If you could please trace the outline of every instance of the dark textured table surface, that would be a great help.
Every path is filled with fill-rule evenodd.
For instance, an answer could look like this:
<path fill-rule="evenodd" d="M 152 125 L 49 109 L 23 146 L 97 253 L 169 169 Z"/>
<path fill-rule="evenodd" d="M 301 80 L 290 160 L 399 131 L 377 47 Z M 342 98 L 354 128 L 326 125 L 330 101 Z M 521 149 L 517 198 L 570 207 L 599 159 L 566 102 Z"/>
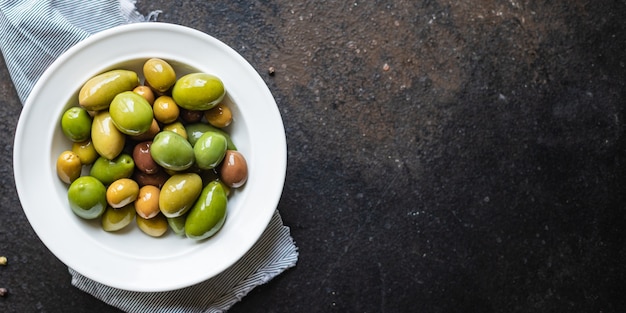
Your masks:
<path fill-rule="evenodd" d="M 215 36 L 243 55 L 263 77 L 275 97 L 284 121 L 289 150 L 286 186 L 278 208 L 301 253 L 297 266 L 254 290 L 230 310 L 234 312 L 625 312 L 626 305 L 623 294 L 626 269 L 626 135 L 626 2 L 622 0 L 574 1 L 407 1 L 196 1 L 192 2 L 140 1 L 136 4 L 143 14 L 160 8 L 160 21 L 191 26 Z M 114 312 L 118 311 L 73 287 L 66 267 L 51 254 L 36 236 L 21 209 L 13 181 L 12 162 L 13 135 L 21 107 L 3 62 L 0 68 L 0 204 L 0 254 L 8 257 L 9 265 L 0 268 L 0 285 L 10 292 L 0 300 L 0 312 Z"/>

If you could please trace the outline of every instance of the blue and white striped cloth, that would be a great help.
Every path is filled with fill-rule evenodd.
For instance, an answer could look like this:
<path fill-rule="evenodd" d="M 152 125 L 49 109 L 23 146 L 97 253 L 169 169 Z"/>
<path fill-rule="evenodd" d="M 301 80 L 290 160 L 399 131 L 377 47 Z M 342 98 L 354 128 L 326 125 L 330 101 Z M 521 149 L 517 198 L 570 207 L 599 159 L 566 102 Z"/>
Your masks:
<path fill-rule="evenodd" d="M 148 21 L 155 16 L 153 12 L 146 17 L 136 11 L 134 1 L 126 0 L 94 0 L 87 3 L 77 0 L 0 0 L 0 49 L 20 99 L 23 104 L 35 83 L 49 65 L 60 55 L 70 47 L 94 33 L 122 24 Z M 173 291 L 152 293 L 132 292 L 116 289 L 93 281 L 69 268 L 72 279 L 71 283 L 78 288 L 111 305 L 127 312 L 223 312 L 239 301 L 251 290 L 257 286 L 267 282 L 287 269 L 295 266 L 298 258 L 298 252 L 291 236 L 289 228 L 284 225 L 277 210 L 262 237 L 240 261 L 216 277 L 191 287 Z"/>

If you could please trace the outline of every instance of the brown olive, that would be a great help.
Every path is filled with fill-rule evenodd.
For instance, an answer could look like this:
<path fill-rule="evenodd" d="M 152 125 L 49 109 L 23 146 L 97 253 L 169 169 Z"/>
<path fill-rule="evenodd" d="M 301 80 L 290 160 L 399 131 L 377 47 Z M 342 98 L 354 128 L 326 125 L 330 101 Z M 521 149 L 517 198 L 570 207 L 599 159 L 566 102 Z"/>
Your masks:
<path fill-rule="evenodd" d="M 139 143 L 134 147 L 133 152 L 133 159 L 135 163 L 136 168 L 146 174 L 154 174 L 160 170 L 160 166 L 153 160 L 150 154 L 150 146 L 152 143 L 152 141 L 144 141 Z"/>
<path fill-rule="evenodd" d="M 248 176 L 248 170 L 246 161 L 244 157 L 240 152 L 233 150 L 227 150 L 219 170 L 220 174 L 221 181 L 225 183 L 229 187 L 234 188 L 238 188 L 245 184 L 247 180 Z"/>
<path fill-rule="evenodd" d="M 147 174 L 138 170 L 133 173 L 133 178 L 138 184 L 141 187 L 148 185 L 156 186 L 160 189 L 170 176 L 165 171 L 161 170 L 154 174 Z"/>
<path fill-rule="evenodd" d="M 199 122 L 202 118 L 203 117 L 204 111 L 190 110 L 182 108 L 180 108 L 180 116 L 183 121 L 187 123 L 195 123 Z"/>

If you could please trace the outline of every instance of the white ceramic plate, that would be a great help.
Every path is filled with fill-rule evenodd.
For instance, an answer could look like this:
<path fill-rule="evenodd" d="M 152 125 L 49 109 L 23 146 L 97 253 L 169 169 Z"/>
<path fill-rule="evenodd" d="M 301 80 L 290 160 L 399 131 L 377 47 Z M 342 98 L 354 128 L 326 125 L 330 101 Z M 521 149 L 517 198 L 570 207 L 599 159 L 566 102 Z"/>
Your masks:
<path fill-rule="evenodd" d="M 51 65 L 37 83 L 25 104 L 17 126 L 14 149 L 14 172 L 17 189 L 23 209 L 31 225 L 44 244 L 65 264 L 87 277 L 111 287 L 134 291 L 164 291 L 182 288 L 201 282 L 218 274 L 239 260 L 258 239 L 267 226 L 277 206 L 283 188 L 286 168 L 286 142 L 283 124 L 274 99 L 262 79 L 249 63 L 230 47 L 205 33 L 185 27 L 166 23 L 141 23 L 117 27 L 94 35 L 71 48 Z M 98 221 L 86 221 L 76 216 L 69 207 L 67 199 L 67 187 L 56 176 L 56 159 L 62 151 L 71 149 L 71 143 L 64 137 L 60 128 L 60 117 L 84 82 L 98 73 L 115 68 L 135 69 L 140 74 L 142 62 L 151 57 L 158 57 L 173 62 L 179 75 L 195 69 L 217 75 L 223 80 L 227 93 L 226 101 L 233 110 L 234 121 L 228 130 L 239 150 L 248 159 L 249 179 L 242 189 L 236 191 L 229 201 L 227 219 L 221 231 L 208 240 L 198 242 L 176 235 L 170 231 L 163 238 L 153 238 L 144 234 L 134 225 L 119 233 L 109 233 L 102 230 Z"/>

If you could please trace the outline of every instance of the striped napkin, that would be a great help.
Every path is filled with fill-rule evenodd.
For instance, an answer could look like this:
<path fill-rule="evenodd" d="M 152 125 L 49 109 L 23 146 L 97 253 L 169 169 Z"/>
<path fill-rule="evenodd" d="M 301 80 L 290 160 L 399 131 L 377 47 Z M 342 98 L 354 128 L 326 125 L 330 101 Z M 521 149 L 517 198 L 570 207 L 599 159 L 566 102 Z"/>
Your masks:
<path fill-rule="evenodd" d="M 78 0 L 20 0 L 12 1 L 0 0 L 0 49 L 20 99 L 23 104 L 35 83 L 49 65 L 68 48 L 95 33 L 119 25 L 128 23 L 145 22 L 155 19 L 159 12 L 153 12 L 145 16 L 136 11 L 134 1 L 126 0 L 92 0 L 88 5 Z M 78 288 L 111 305 L 127 312 L 223 312 L 239 301 L 253 288 L 267 282 L 287 269 L 296 265 L 298 253 L 288 227 L 284 226 L 277 210 L 261 238 L 241 260 L 219 275 L 199 284 L 179 290 L 164 292 L 132 292 L 113 288 L 93 281 L 70 268 L 68 269 L 72 277 L 71 283 Z"/>

